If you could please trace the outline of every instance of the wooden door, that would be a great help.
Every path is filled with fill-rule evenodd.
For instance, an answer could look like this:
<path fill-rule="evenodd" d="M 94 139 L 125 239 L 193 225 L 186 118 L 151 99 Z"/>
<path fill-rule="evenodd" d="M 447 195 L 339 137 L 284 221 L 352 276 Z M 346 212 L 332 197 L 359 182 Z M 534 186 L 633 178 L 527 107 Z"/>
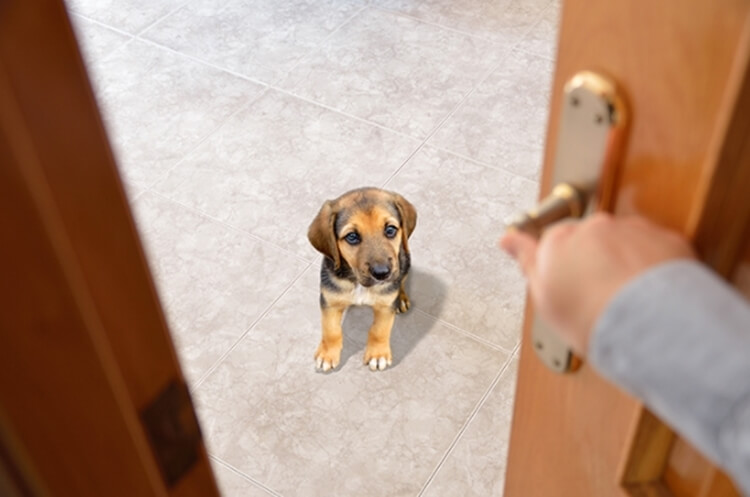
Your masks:
<path fill-rule="evenodd" d="M 179 366 L 87 77 L 62 0 L 5 0 L 0 3 L 0 247 L 2 274 L 0 286 L 0 496 L 218 496 L 189 395 Z"/>
<path fill-rule="evenodd" d="M 690 237 L 704 261 L 723 276 L 736 282 L 750 298 L 750 233 L 748 192 L 750 187 L 750 3 L 745 0 L 629 0 L 564 0 L 541 192 L 543 197 L 550 189 L 563 86 L 575 72 L 592 68 L 610 76 L 624 89 L 632 117 L 628 142 L 618 167 L 613 211 L 617 214 L 637 212 Z M 506 497 L 650 496 L 711 497 L 738 495 L 731 482 L 685 441 L 676 436 L 638 402 L 599 377 L 586 363 L 575 374 L 554 374 L 538 360 L 529 339 L 532 310 L 528 304 L 525 323 L 505 491 Z"/>

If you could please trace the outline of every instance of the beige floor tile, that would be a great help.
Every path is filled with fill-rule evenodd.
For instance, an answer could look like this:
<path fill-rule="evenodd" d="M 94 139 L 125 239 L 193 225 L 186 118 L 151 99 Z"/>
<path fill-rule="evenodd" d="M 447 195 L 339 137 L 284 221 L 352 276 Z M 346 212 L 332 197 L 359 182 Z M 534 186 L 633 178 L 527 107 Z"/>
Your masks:
<path fill-rule="evenodd" d="M 414 274 L 409 278 L 410 294 L 413 305 L 458 327 L 482 337 L 508 350 L 512 350 L 518 342 L 525 299 L 525 283 L 514 261 L 499 250 L 496 243 L 503 232 L 506 218 L 532 205 L 538 190 L 537 183 L 501 170 L 497 170 L 426 147 L 411 159 L 389 184 L 388 188 L 401 193 L 414 204 L 419 214 L 417 226 L 410 243 Z"/>
<path fill-rule="evenodd" d="M 459 496 L 464 497 L 501 497 L 503 493 L 510 429 L 510 422 L 512 415 L 518 362 L 515 357 L 509 366 L 452 451 L 423 495 L 429 497 Z"/>
<path fill-rule="evenodd" d="M 317 254 L 307 240 L 307 229 L 325 199 L 334 198 L 351 188 L 382 184 L 408 157 L 418 145 L 416 141 L 339 114 L 278 92 L 270 91 L 259 100 L 236 115 L 155 187 L 159 192 L 271 242 L 294 251 L 309 260 L 317 260 Z"/>
<path fill-rule="evenodd" d="M 69 9 L 73 12 L 78 13 L 121 30 L 135 34 L 167 14 L 186 1 L 184 0 L 66 0 Z"/>
<path fill-rule="evenodd" d="M 512 47 L 519 42 L 524 34 L 539 17 L 551 0 L 477 0 L 470 2 L 457 2 L 453 0 L 373 0 L 373 4 L 471 34 L 480 37 L 501 43 L 508 47 Z"/>
<path fill-rule="evenodd" d="M 86 61 L 89 65 L 106 57 L 129 41 L 132 37 L 99 24 L 78 15 L 72 14 L 71 19 L 80 48 Z"/>
<path fill-rule="evenodd" d="M 206 66 L 148 43 L 136 40 L 92 68 L 94 84 L 116 153 L 120 168 L 126 178 L 133 183 L 148 186 L 160 178 L 202 139 L 218 128 L 223 121 L 241 106 L 260 93 L 261 86 Z"/>
<path fill-rule="evenodd" d="M 212 460 L 212 466 L 222 497 L 269 497 L 273 495 L 241 476 L 236 472 L 219 462 Z"/>
<path fill-rule="evenodd" d="M 388 12 L 373 9 L 361 13 L 297 66 L 282 86 L 305 97 L 416 137 L 425 137 L 463 98 L 484 75 L 502 59 L 506 52 L 501 48 L 484 41 Z"/>
<path fill-rule="evenodd" d="M 320 273 L 322 256 L 315 259 L 311 265 L 305 271 L 298 281 L 300 285 L 311 290 L 319 291 L 320 285 Z"/>
<path fill-rule="evenodd" d="M 305 268 L 306 264 L 294 257 L 238 231 L 191 212 L 186 208 L 146 191 L 135 200 L 133 207 L 140 233 L 149 256 L 149 260 L 179 353 L 182 364 L 191 383 L 195 384 L 250 326 L 273 301 Z"/>
<path fill-rule="evenodd" d="M 534 25 L 524 38 L 519 47 L 525 51 L 534 54 L 551 59 L 555 59 L 557 48 L 557 38 L 561 11 L 560 7 L 557 3 L 553 3 L 545 12 L 541 19 Z"/>
<path fill-rule="evenodd" d="M 285 74 L 311 49 L 315 47 L 352 16 L 365 4 L 365 0 L 328 0 L 320 1 L 298 0 L 287 1 L 269 0 L 231 0 L 219 2 L 212 0 L 197 0 L 190 3 L 149 30 L 144 34 L 147 38 L 224 68 L 267 83 L 272 83 Z"/>
<path fill-rule="evenodd" d="M 319 340 L 319 310 L 317 293 L 297 285 L 287 293 L 195 392 L 210 452 L 283 495 L 326 496 L 332 495 L 393 496 L 416 495 L 509 355 L 487 347 L 443 326 L 420 312 L 411 312 L 397 318 L 393 336 L 394 366 L 384 372 L 374 373 L 361 364 L 363 343 L 372 314 L 366 308 L 354 309 L 344 321 L 345 342 L 341 368 L 329 374 L 315 373 L 312 356 Z"/>
<path fill-rule="evenodd" d="M 541 154 L 545 138 L 553 64 L 550 60 L 541 57 L 515 51 L 490 77 L 486 79 L 458 110 L 434 135 L 429 143 L 494 166 L 500 167 L 529 178 L 537 178 L 541 164 Z"/>

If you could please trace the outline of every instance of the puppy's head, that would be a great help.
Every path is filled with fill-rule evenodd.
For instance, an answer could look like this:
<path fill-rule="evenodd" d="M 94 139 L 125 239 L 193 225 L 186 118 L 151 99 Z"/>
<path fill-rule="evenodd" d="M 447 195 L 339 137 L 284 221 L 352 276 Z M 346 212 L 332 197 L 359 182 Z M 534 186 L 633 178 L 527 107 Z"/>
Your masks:
<path fill-rule="evenodd" d="M 310 226 L 308 233 L 309 240 L 316 249 L 332 260 L 336 269 L 345 264 L 351 268 L 358 282 L 364 286 L 392 281 L 400 276 L 402 269 L 399 261 L 401 252 L 409 254 L 408 239 L 415 227 L 417 215 L 414 207 L 400 195 L 375 188 L 366 188 L 351 191 L 332 201 L 326 201 Z"/>

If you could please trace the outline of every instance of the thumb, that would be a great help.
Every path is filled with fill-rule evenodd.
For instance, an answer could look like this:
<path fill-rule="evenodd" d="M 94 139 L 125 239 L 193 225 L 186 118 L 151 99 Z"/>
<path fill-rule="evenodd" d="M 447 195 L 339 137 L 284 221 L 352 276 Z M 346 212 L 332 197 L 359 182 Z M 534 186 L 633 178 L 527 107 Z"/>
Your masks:
<path fill-rule="evenodd" d="M 500 247 L 518 262 L 527 279 L 531 279 L 536 272 L 536 254 L 538 242 L 533 236 L 514 229 L 505 233 L 500 240 Z"/>

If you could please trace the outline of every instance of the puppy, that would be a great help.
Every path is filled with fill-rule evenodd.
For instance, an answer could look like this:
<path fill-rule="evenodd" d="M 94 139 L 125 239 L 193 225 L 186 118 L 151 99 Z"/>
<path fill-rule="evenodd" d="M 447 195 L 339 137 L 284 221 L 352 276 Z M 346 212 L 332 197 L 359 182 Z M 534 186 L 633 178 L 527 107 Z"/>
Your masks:
<path fill-rule="evenodd" d="M 308 237 L 313 247 L 324 255 L 320 275 L 320 305 L 322 313 L 322 340 L 315 354 L 317 370 L 327 371 L 338 367 L 342 346 L 342 320 L 344 311 L 351 305 L 367 305 L 373 307 L 374 319 L 370 331 L 363 361 L 373 370 L 383 370 L 392 363 L 390 336 L 396 313 L 406 312 L 411 304 L 403 288 L 410 266 L 408 239 L 416 227 L 417 214 L 415 208 L 400 195 L 375 188 L 363 188 L 348 192 L 334 200 L 326 201 L 309 227 Z"/>

